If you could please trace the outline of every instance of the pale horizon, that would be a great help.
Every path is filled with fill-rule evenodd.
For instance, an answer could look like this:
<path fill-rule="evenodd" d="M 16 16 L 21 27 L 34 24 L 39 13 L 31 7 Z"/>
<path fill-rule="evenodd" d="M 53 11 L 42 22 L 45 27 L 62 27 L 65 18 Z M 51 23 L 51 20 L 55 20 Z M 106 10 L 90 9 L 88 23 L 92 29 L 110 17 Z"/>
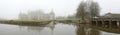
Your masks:
<path fill-rule="evenodd" d="M 76 10 L 78 6 L 82 0 L 0 0 L 0 6 L 1 4 L 0 9 L 0 13 L 1 11 L 0 16 L 0 18 L 11 19 L 17 19 L 18 18 L 18 14 L 21 12 L 26 13 L 29 11 L 36 10 L 41 10 L 46 13 L 52 12 L 51 11 L 51 9 L 53 9 L 55 13 L 56 16 L 66 16 L 71 15 L 76 13 Z M 93 0 L 99 3 L 101 10 L 101 14 L 104 14 L 109 12 L 114 13 L 120 13 L 120 5 L 117 3 L 120 3 L 120 0 Z"/>

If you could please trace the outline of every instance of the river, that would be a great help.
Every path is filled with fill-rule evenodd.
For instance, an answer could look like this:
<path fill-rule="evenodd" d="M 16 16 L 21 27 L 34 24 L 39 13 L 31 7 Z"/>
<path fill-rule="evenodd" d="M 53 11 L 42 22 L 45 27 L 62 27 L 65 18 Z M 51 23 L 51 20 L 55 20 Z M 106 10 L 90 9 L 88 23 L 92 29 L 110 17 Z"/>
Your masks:
<path fill-rule="evenodd" d="M 120 35 L 120 34 L 117 33 L 113 33 L 100 30 L 93 28 L 90 27 L 82 24 L 78 24 L 80 25 L 73 23 L 54 23 L 56 24 L 52 23 L 48 24 L 45 26 L 23 26 L 17 25 L 3 24 L 4 23 L 0 24 L 0 35 Z"/>

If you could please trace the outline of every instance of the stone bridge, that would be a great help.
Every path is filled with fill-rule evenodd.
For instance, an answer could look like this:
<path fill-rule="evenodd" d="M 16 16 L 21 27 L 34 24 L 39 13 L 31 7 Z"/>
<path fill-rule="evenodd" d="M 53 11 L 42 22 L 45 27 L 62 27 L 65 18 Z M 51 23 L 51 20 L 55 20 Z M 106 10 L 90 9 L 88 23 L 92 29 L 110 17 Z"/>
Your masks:
<path fill-rule="evenodd" d="M 101 17 L 97 18 L 93 18 L 92 22 L 91 20 L 92 24 L 91 22 L 92 25 L 101 26 L 109 27 L 110 26 L 120 26 L 120 18 L 115 17 L 117 18 L 113 17 L 115 18 L 109 17 Z"/>

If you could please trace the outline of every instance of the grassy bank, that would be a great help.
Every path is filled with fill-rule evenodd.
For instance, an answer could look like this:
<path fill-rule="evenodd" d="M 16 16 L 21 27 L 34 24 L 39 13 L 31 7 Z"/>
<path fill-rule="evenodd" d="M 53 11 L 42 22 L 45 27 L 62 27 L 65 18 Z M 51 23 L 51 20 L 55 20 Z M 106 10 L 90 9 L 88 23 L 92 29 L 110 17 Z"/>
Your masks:
<path fill-rule="evenodd" d="M 0 20 L 0 23 L 6 24 L 10 24 L 19 25 L 24 25 L 37 26 L 42 26 L 47 24 L 52 21 L 48 20 Z"/>
<path fill-rule="evenodd" d="M 0 22 L 46 22 L 51 20 L 0 20 Z"/>
<path fill-rule="evenodd" d="M 62 22 L 65 23 L 63 22 L 67 23 L 65 22 L 74 23 L 79 23 L 80 21 L 80 19 L 78 18 L 68 18 L 66 19 L 56 19 L 57 22 Z"/>

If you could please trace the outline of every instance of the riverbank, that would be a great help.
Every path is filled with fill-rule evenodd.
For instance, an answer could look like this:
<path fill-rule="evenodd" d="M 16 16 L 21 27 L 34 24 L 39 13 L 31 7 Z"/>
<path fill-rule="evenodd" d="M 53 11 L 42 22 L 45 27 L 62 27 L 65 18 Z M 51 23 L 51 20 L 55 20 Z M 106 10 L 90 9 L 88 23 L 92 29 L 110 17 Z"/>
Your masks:
<path fill-rule="evenodd" d="M 25 25 L 30 26 L 28 25 L 33 26 L 44 26 L 52 21 L 48 20 L 1 20 L 0 23 L 5 24 L 9 24 L 20 25 L 24 25 L 27 26 Z"/>

